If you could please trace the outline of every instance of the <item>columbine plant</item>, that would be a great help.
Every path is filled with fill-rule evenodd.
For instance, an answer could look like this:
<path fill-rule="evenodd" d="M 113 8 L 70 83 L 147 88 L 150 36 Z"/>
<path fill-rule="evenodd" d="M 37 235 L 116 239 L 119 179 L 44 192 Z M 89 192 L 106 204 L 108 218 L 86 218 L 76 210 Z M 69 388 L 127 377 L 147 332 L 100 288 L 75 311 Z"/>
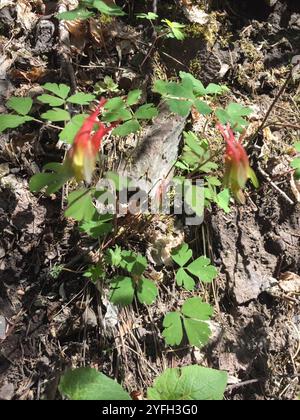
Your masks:
<path fill-rule="evenodd" d="M 226 130 L 220 123 L 216 126 L 220 131 L 226 143 L 225 162 L 225 167 L 224 186 L 229 187 L 238 201 L 244 204 L 245 202 L 245 197 L 243 191 L 246 185 L 247 180 L 250 179 L 255 187 L 258 187 L 258 180 L 253 170 L 250 166 L 247 154 L 242 144 L 243 135 L 237 140 L 228 123 Z"/>
<path fill-rule="evenodd" d="M 107 101 L 106 99 L 102 98 L 99 103 L 95 111 L 89 116 L 85 120 L 82 126 L 76 135 L 74 142 L 65 159 L 65 165 L 68 167 L 75 177 L 78 182 L 84 180 L 88 183 L 91 182 L 93 173 L 96 165 L 96 161 L 100 148 L 103 137 L 109 133 L 119 122 L 112 123 L 109 127 L 107 127 L 97 119 L 103 107 Z M 97 127 L 95 132 L 95 126 Z"/>

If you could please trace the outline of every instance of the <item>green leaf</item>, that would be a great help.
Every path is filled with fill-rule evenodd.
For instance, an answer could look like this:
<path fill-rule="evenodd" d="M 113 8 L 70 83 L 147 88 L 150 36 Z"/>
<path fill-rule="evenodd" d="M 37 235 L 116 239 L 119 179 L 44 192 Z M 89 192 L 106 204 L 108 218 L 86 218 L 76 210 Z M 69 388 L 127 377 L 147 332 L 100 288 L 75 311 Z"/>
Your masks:
<path fill-rule="evenodd" d="M 49 195 L 56 192 L 72 177 L 72 174 L 68 172 L 68 168 L 61 164 L 56 162 L 52 162 L 44 166 L 44 170 L 51 170 L 51 173 L 44 173 L 46 172 L 36 174 L 31 178 L 29 183 L 29 187 L 32 192 L 38 192 L 47 187 L 45 193 Z"/>
<path fill-rule="evenodd" d="M 213 176 L 210 176 L 206 177 L 206 179 L 209 185 L 214 186 L 221 186 L 222 184 L 221 182 L 217 177 Z"/>
<path fill-rule="evenodd" d="M 127 101 L 126 101 L 128 106 L 130 106 L 134 105 L 138 103 L 141 97 L 142 93 L 143 92 L 139 89 L 137 89 L 129 92 L 127 97 Z"/>
<path fill-rule="evenodd" d="M 187 299 L 182 306 L 181 311 L 182 312 L 184 316 L 201 321 L 205 321 L 209 320 L 213 313 L 213 309 L 209 304 L 202 302 L 201 298 L 196 297 L 192 297 L 192 298 Z"/>
<path fill-rule="evenodd" d="M 119 97 L 115 97 L 117 98 L 110 99 L 104 106 L 104 108 L 107 112 L 104 113 L 103 117 L 103 121 L 110 122 L 131 120 L 132 116 L 131 112 L 125 107 L 125 102 Z"/>
<path fill-rule="evenodd" d="M 84 20 L 94 15 L 94 13 L 85 8 L 77 7 L 79 8 L 77 8 L 73 10 L 59 13 L 56 16 L 57 19 L 62 20 L 70 21 L 79 19 Z"/>
<path fill-rule="evenodd" d="M 70 122 L 67 123 L 64 129 L 60 132 L 59 137 L 60 140 L 65 142 L 69 144 L 73 144 L 75 137 L 81 127 L 82 127 L 84 120 L 90 115 L 86 114 L 78 114 L 73 117 Z"/>
<path fill-rule="evenodd" d="M 183 117 L 187 117 L 191 110 L 192 104 L 190 101 L 186 100 L 168 99 L 166 102 L 170 109 L 170 111 Z"/>
<path fill-rule="evenodd" d="M 23 116 L 8 114 L 3 114 L 1 115 L 0 116 L 0 133 L 7 129 L 11 128 L 9 129 L 15 128 L 29 121 L 33 121 L 33 118 L 29 116 Z"/>
<path fill-rule="evenodd" d="M 148 12 L 147 14 L 145 13 L 141 13 L 136 15 L 136 18 L 140 19 L 155 20 L 158 18 L 158 15 L 152 12 Z"/>
<path fill-rule="evenodd" d="M 192 297 L 194 298 L 187 299 L 183 305 L 181 310 L 184 316 L 183 322 L 188 339 L 190 344 L 195 346 L 199 348 L 203 347 L 208 341 L 211 333 L 209 326 L 207 322 L 213 313 L 213 309 L 209 304 L 203 303 L 201 299 L 196 297 Z"/>
<path fill-rule="evenodd" d="M 152 104 L 150 103 L 148 104 L 142 105 L 142 106 L 138 108 L 134 115 L 136 119 L 151 119 L 157 116 L 158 114 L 157 108 Z"/>
<path fill-rule="evenodd" d="M 206 283 L 212 282 L 212 280 L 216 277 L 218 273 L 216 268 L 215 267 L 211 265 L 211 263 L 210 259 L 203 256 L 198 258 L 190 264 L 187 268 L 189 272 L 197 277 L 202 281 Z"/>
<path fill-rule="evenodd" d="M 96 97 L 96 96 L 92 94 L 88 94 L 80 92 L 70 96 L 67 100 L 67 102 L 80 105 L 89 105 Z"/>
<path fill-rule="evenodd" d="M 38 100 L 43 103 L 48 104 L 53 107 L 58 107 L 64 104 L 65 103 L 64 99 L 59 98 L 48 94 L 44 94 L 37 97 Z"/>
<path fill-rule="evenodd" d="M 154 82 L 153 91 L 153 92 L 158 93 L 162 95 L 166 95 L 168 92 L 168 90 L 169 82 L 162 80 L 157 80 Z"/>
<path fill-rule="evenodd" d="M 204 322 L 193 319 L 185 318 L 183 319 L 184 326 L 190 345 L 192 345 L 199 348 L 203 347 L 208 342 L 211 332 L 208 324 Z"/>
<path fill-rule="evenodd" d="M 255 188 L 259 188 L 259 182 L 255 172 L 254 171 L 250 166 L 248 169 L 248 176 L 252 183 Z"/>
<path fill-rule="evenodd" d="M 206 88 L 206 94 L 209 95 L 216 95 L 221 94 L 225 92 L 228 92 L 229 90 L 226 86 L 222 85 L 218 85 L 213 83 L 210 83 Z"/>
<path fill-rule="evenodd" d="M 99 280 L 104 280 L 106 274 L 103 268 L 99 265 L 92 265 L 83 273 L 83 277 L 87 278 L 92 282 L 95 284 L 97 284 Z"/>
<path fill-rule="evenodd" d="M 145 270 L 147 266 L 147 260 L 145 257 L 138 253 L 139 254 L 132 252 L 134 251 L 122 251 L 122 260 L 120 265 L 122 268 L 126 270 L 133 275 L 137 276 L 141 276 Z"/>
<path fill-rule="evenodd" d="M 134 133 L 140 130 L 141 127 L 138 121 L 133 119 L 134 120 L 127 121 L 124 123 L 115 128 L 112 132 L 113 135 L 118 136 L 122 136 L 120 137 L 126 136 L 132 133 Z"/>
<path fill-rule="evenodd" d="M 229 115 L 233 118 L 235 118 L 243 116 L 248 116 L 253 112 L 251 108 L 242 106 L 241 104 L 235 103 L 230 103 L 227 107 L 226 109 Z"/>
<path fill-rule="evenodd" d="M 118 85 L 119 84 L 115 83 L 113 79 L 109 76 L 105 76 L 103 81 L 100 81 L 95 84 L 94 88 L 94 92 L 95 92 L 97 96 L 100 95 L 105 92 L 119 92 Z"/>
<path fill-rule="evenodd" d="M 103 1 L 99 0 L 95 0 L 93 3 L 93 7 L 94 7 L 100 11 L 102 13 L 111 16 L 124 16 L 125 14 L 121 8 L 119 6 L 115 5 L 109 5 L 107 4 Z"/>
<path fill-rule="evenodd" d="M 194 93 L 195 91 L 196 96 L 203 96 L 206 94 L 206 90 L 203 85 L 202 82 L 197 79 L 189 73 L 187 73 L 182 71 L 179 73 L 181 80 L 188 79 L 192 82 Z"/>
<path fill-rule="evenodd" d="M 124 107 L 124 102 L 121 97 L 117 97 L 109 100 L 105 103 L 104 108 L 105 110 L 114 111 L 119 109 L 123 107 Z"/>
<path fill-rule="evenodd" d="M 185 39 L 185 35 L 183 31 L 181 30 L 185 28 L 185 25 L 181 24 L 177 22 L 173 22 L 167 19 L 162 19 L 162 22 L 166 23 L 167 27 L 170 28 L 172 37 L 174 37 L 178 40 L 183 40 Z"/>
<path fill-rule="evenodd" d="M 114 249 L 110 248 L 107 250 L 106 257 L 108 264 L 113 265 L 111 266 L 119 267 L 122 260 L 122 251 L 121 247 L 117 246 Z"/>
<path fill-rule="evenodd" d="M 133 280 L 130 277 L 118 276 L 111 281 L 110 284 L 111 289 L 110 298 L 109 298 L 112 303 L 116 305 L 126 306 L 131 304 L 133 300 L 135 289 Z"/>
<path fill-rule="evenodd" d="M 156 298 L 158 293 L 156 285 L 150 280 L 143 277 L 139 280 L 137 287 L 137 296 L 140 303 L 149 305 L 153 303 L 154 302 Z"/>
<path fill-rule="evenodd" d="M 183 331 L 181 317 L 179 313 L 177 312 L 170 312 L 165 315 L 163 323 L 164 331 L 163 329 L 162 335 L 165 339 L 166 343 L 172 346 L 174 345 L 178 345 L 182 342 L 183 336 Z"/>
<path fill-rule="evenodd" d="M 185 186 L 185 193 L 184 198 L 185 202 L 192 211 L 199 217 L 203 217 L 204 213 L 204 192 L 203 187 L 196 185 L 188 184 L 190 185 Z"/>
<path fill-rule="evenodd" d="M 239 132 L 243 132 L 244 128 L 249 124 L 243 117 L 248 116 L 252 113 L 252 109 L 241 105 L 237 103 L 230 103 L 225 110 L 221 109 L 217 109 L 215 113 L 221 123 L 222 124 L 226 124 L 229 122 L 232 129 Z"/>
<path fill-rule="evenodd" d="M 230 211 L 229 202 L 230 204 L 230 193 L 229 189 L 225 189 L 222 191 L 217 195 L 216 202 L 219 207 L 224 210 L 225 213 L 229 213 Z"/>
<path fill-rule="evenodd" d="M 70 87 L 64 84 L 48 83 L 47 83 L 41 87 L 45 88 L 44 89 L 53 93 L 59 97 L 63 99 L 66 99 L 70 91 Z"/>
<path fill-rule="evenodd" d="M 300 167 L 300 157 L 298 158 L 293 159 L 293 161 L 291 163 L 291 167 L 295 169 L 299 169 Z"/>
<path fill-rule="evenodd" d="M 194 103 L 194 105 L 198 112 L 203 115 L 209 115 L 212 111 L 212 109 L 204 102 L 200 100 L 195 100 Z"/>
<path fill-rule="evenodd" d="M 222 400 L 227 383 L 227 373 L 222 371 L 216 370 L 195 365 L 191 365 L 180 368 L 168 368 L 155 380 L 152 387 L 148 388 L 147 393 L 148 400 L 171 400 L 175 401 L 182 400 L 194 400 L 198 401 L 202 400 Z"/>
<path fill-rule="evenodd" d="M 130 396 L 123 389 L 118 383 L 110 378 L 94 369 L 87 367 L 83 367 L 73 370 L 69 370 L 61 377 L 59 385 L 59 390 L 61 394 L 72 400 L 131 400 Z"/>
<path fill-rule="evenodd" d="M 183 98 L 192 100 L 196 99 L 194 94 L 193 91 L 193 84 L 192 80 L 188 78 L 184 78 L 181 83 L 169 82 L 167 84 L 167 92 L 168 96 L 179 99 L 183 99 Z"/>
<path fill-rule="evenodd" d="M 33 103 L 32 99 L 28 97 L 11 97 L 7 102 L 6 104 L 8 108 L 12 109 L 22 116 L 26 116 L 30 111 L 32 107 Z"/>
<path fill-rule="evenodd" d="M 29 183 L 29 187 L 31 192 L 38 192 L 42 190 L 44 188 L 51 185 L 55 184 L 60 185 L 57 189 L 59 189 L 64 184 L 59 182 L 59 177 L 57 177 L 57 174 L 49 173 L 39 173 L 32 176 Z"/>
<path fill-rule="evenodd" d="M 195 282 L 192 277 L 188 275 L 184 268 L 181 268 L 177 271 L 176 276 L 176 281 L 178 286 L 184 286 L 185 289 L 190 291 L 194 290 L 195 284 Z"/>
<path fill-rule="evenodd" d="M 299 154 L 300 152 L 300 142 L 296 142 L 294 145 L 294 147 Z"/>
<path fill-rule="evenodd" d="M 172 250 L 171 256 L 174 261 L 181 267 L 185 266 L 185 265 L 192 257 L 192 250 L 190 249 L 189 248 L 188 244 L 184 243 L 178 248 L 174 248 L 176 249 Z"/>
<path fill-rule="evenodd" d="M 71 119 L 69 112 L 60 108 L 53 108 L 53 109 L 46 112 L 42 114 L 41 115 L 42 118 L 48 120 L 52 122 L 67 121 Z"/>
<path fill-rule="evenodd" d="M 92 199 L 92 191 L 88 189 L 83 188 L 78 190 L 71 192 L 68 197 L 68 207 L 65 212 L 65 216 L 72 218 L 78 221 L 86 220 L 87 221 L 92 220 L 96 212 Z"/>
<path fill-rule="evenodd" d="M 86 234 L 96 239 L 104 236 L 111 232 L 113 230 L 113 226 L 111 222 L 112 221 L 112 217 L 108 215 L 99 216 L 100 220 L 93 221 L 95 220 L 83 221 L 80 225 L 80 230 L 84 231 Z"/>
<path fill-rule="evenodd" d="M 118 110 L 109 112 L 104 115 L 103 120 L 110 123 L 112 122 L 127 121 L 132 119 L 132 114 L 129 110 L 124 107 Z"/>

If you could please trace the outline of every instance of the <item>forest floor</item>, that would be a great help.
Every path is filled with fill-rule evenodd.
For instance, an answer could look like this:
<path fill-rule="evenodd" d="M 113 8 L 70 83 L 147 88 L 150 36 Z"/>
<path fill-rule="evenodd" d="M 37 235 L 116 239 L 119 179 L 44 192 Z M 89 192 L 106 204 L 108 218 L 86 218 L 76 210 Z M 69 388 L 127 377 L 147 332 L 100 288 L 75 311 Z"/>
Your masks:
<path fill-rule="evenodd" d="M 126 16 L 96 25 L 74 24 L 69 27 L 69 46 L 65 44 L 56 14 L 58 9 L 57 1 L 20 1 L 0 0 L 0 113 L 6 112 L 5 103 L 10 96 L 36 96 L 42 93 L 41 85 L 47 82 L 66 83 L 74 90 L 89 92 L 107 76 L 111 76 L 124 92 L 138 88 L 152 101 L 158 101 L 149 90 L 155 78 L 169 79 L 178 77 L 179 71 L 190 72 L 206 85 L 211 82 L 226 84 L 230 90 L 229 98 L 254 109 L 247 133 L 252 140 L 247 150 L 260 182 L 259 189 L 249 188 L 246 206 L 233 204 L 228 214 L 215 207 L 207 213 L 203 224 L 197 228 L 183 227 L 180 220 L 153 218 L 148 224 L 142 217 L 130 221 L 133 230 L 118 239 L 118 246 L 150 254 L 157 238 L 164 238 L 166 246 L 172 248 L 180 236 L 193 247 L 196 257 L 207 253 L 219 271 L 217 279 L 200 293 L 215 307 L 213 339 L 201 350 L 193 347 L 169 348 L 160 333 L 163 315 L 191 294 L 185 291 L 175 294 L 171 268 L 157 266 L 151 257 L 147 274 L 161 285 L 157 303 L 146 308 L 137 304 L 120 310 L 114 327 L 104 328 L 103 323 L 110 307 L 102 301 L 96 287 L 82 274 L 89 263 L 97 258 L 98 251 L 93 242 L 80 234 L 73 220 L 63 218 L 64 198 L 60 193 L 50 197 L 30 193 L 28 185 L 30 177 L 50 161 L 61 161 L 65 150 L 57 145 L 57 133 L 35 124 L 0 134 L 0 399 L 59 399 L 58 384 L 60 376 L 67 367 L 92 366 L 122 383 L 129 392 L 144 393 L 155 377 L 169 367 L 197 364 L 227 371 L 230 376 L 225 399 L 250 400 L 295 399 L 299 392 L 300 356 L 300 190 L 290 169 L 292 144 L 300 138 L 300 83 L 289 78 L 292 58 L 300 54 L 300 1 L 277 0 L 270 6 L 262 0 L 194 1 L 199 10 L 205 10 L 205 24 L 194 23 L 183 8 L 191 2 L 169 0 L 157 1 L 157 13 L 160 17 L 185 23 L 187 36 L 182 42 L 172 39 L 160 40 L 149 53 L 152 34 L 151 27 L 135 17 L 136 13 L 153 11 L 153 1 L 117 1 L 125 7 Z M 117 168 L 122 155 L 135 147 L 136 136 L 130 136 L 115 148 L 105 150 Z M 276 98 L 263 130 L 257 131 Z M 197 131 L 195 120 L 186 122 Z"/>

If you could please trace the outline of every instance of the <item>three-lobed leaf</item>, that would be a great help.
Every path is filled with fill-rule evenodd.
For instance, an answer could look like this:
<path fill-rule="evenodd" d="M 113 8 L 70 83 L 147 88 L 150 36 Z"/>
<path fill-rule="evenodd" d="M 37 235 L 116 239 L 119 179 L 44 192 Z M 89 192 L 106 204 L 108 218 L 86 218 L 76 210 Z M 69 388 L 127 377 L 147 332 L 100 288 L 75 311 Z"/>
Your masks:
<path fill-rule="evenodd" d="M 185 266 L 188 261 L 192 258 L 192 251 L 189 247 L 188 244 L 184 243 L 178 248 L 173 249 L 171 256 L 174 261 L 181 267 Z"/>
<path fill-rule="evenodd" d="M 68 206 L 65 212 L 65 216 L 72 218 L 78 221 L 87 220 L 87 221 L 92 220 L 96 212 L 93 202 L 92 197 L 92 191 L 89 189 L 84 188 L 71 192 L 68 197 Z"/>
<path fill-rule="evenodd" d="M 203 282 L 208 283 L 212 281 L 217 275 L 217 270 L 211 263 L 210 259 L 206 257 L 202 256 L 195 260 L 186 267 L 189 272 L 197 277 Z"/>
<path fill-rule="evenodd" d="M 42 118 L 50 121 L 53 122 L 69 121 L 71 118 L 71 117 L 68 111 L 65 110 L 60 108 L 54 108 L 50 110 L 49 110 L 41 115 Z"/>
<path fill-rule="evenodd" d="M 209 304 L 205 303 L 198 297 L 193 297 L 185 301 L 181 309 L 181 312 L 171 312 L 166 314 L 164 318 L 163 325 L 164 329 L 162 334 L 165 339 L 167 344 L 172 345 L 177 345 L 181 344 L 183 337 L 183 326 L 189 342 L 190 344 L 199 348 L 203 347 L 208 342 L 211 332 L 207 322 L 213 313 L 213 309 Z"/>
<path fill-rule="evenodd" d="M 69 94 L 70 90 L 70 87 L 64 84 L 48 83 L 47 83 L 42 86 L 44 89 L 53 93 L 57 96 L 62 99 L 66 99 Z"/>
<path fill-rule="evenodd" d="M 179 268 L 179 269 L 176 274 L 176 281 L 178 286 L 182 286 L 187 290 L 191 291 L 194 290 L 195 284 L 195 282 L 193 278 L 188 274 L 184 268 Z"/>
<path fill-rule="evenodd" d="M 137 120 L 142 119 L 140 120 L 147 119 L 151 119 L 157 116 L 158 114 L 157 108 L 152 104 L 150 103 L 143 105 L 137 109 L 137 110 L 134 115 Z"/>
<path fill-rule="evenodd" d="M 113 135 L 123 137 L 129 135 L 129 134 L 138 132 L 141 128 L 141 127 L 138 121 L 133 119 L 128 121 L 127 121 L 115 128 L 114 129 L 112 132 Z"/>
<path fill-rule="evenodd" d="M 96 96 L 92 94 L 88 94 L 81 92 L 79 92 L 75 94 L 69 97 L 68 96 L 67 102 L 80 105 L 89 105 L 96 97 Z"/>
<path fill-rule="evenodd" d="M 142 93 L 143 92 L 139 89 L 135 89 L 137 90 L 130 91 L 127 96 L 127 100 L 126 101 L 128 106 L 132 106 L 138 103 L 141 97 Z"/>
<path fill-rule="evenodd" d="M 32 107 L 33 103 L 32 99 L 28 97 L 12 97 L 6 102 L 7 107 L 13 110 L 19 114 L 23 116 L 26 116 L 30 111 Z"/>
<path fill-rule="evenodd" d="M 0 133 L 6 130 L 7 129 L 12 129 L 17 127 L 29 121 L 33 121 L 33 118 L 29 116 L 25 116 L 9 114 L 3 114 L 1 115 L 0 116 Z"/>
<path fill-rule="evenodd" d="M 165 339 L 167 344 L 171 345 L 172 346 L 176 345 L 177 347 L 182 342 L 183 336 L 183 331 L 181 318 L 180 313 L 176 312 L 170 312 L 165 315 L 163 322 L 163 325 L 164 329 L 162 333 L 162 335 Z"/>
<path fill-rule="evenodd" d="M 65 102 L 65 100 L 56 96 L 51 95 L 47 94 L 44 94 L 37 97 L 37 99 L 41 102 L 45 104 L 47 104 L 53 107 L 58 107 L 64 104 Z"/>

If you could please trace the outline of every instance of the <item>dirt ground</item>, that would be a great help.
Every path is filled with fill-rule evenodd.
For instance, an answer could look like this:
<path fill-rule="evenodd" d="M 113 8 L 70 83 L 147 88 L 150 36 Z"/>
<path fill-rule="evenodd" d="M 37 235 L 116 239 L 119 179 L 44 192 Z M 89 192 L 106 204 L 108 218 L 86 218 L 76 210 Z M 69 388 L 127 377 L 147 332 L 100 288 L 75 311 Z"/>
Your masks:
<path fill-rule="evenodd" d="M 64 198 L 60 193 L 53 197 L 29 193 L 28 183 L 31 176 L 47 162 L 62 159 L 64 151 L 57 146 L 57 134 L 34 123 L 0 135 L 0 399 L 61 399 L 57 387 L 60 375 L 67 367 L 89 365 L 122 382 L 129 391 L 143 392 L 164 369 L 194 363 L 228 371 L 230 380 L 224 397 L 229 400 L 294 400 L 299 393 L 300 341 L 299 285 L 300 267 L 300 194 L 289 167 L 291 144 L 300 139 L 300 82 L 289 82 L 268 117 L 268 127 L 257 133 L 259 126 L 289 75 L 291 59 L 300 54 L 300 4 L 298 0 L 227 0 L 193 1 L 208 14 L 209 21 L 203 25 L 191 22 L 183 10 L 188 1 L 157 1 L 159 16 L 185 23 L 188 35 L 179 49 L 177 40 L 161 41 L 144 63 L 152 33 L 134 17 L 134 13 L 153 10 L 153 1 L 124 1 L 127 17 L 103 25 L 104 46 L 96 29 L 81 27 L 84 35 L 70 34 L 67 47 L 55 16 L 58 1 L 23 1 L 18 4 L 4 0 L 7 4 L 0 8 L 0 111 L 4 112 L 4 103 L 12 94 L 36 97 L 41 91 L 40 85 L 48 81 L 65 83 L 86 91 L 107 75 L 112 76 L 125 91 L 139 87 L 152 101 L 157 101 L 150 88 L 155 77 L 172 78 L 182 71 L 189 71 L 205 83 L 224 83 L 232 90 L 227 99 L 234 99 L 256 110 L 250 122 L 248 151 L 260 182 L 259 190 L 248 189 L 246 206 L 234 205 L 229 215 L 216 208 L 207 212 L 204 224 L 194 229 L 182 228 L 180 220 L 152 218 L 151 222 L 138 219 L 129 235 L 119 238 L 118 245 L 150 254 L 153 238 L 162 237 L 172 244 L 182 234 L 198 255 L 209 254 L 220 273 L 213 285 L 205 288 L 204 297 L 214 305 L 213 338 L 203 350 L 187 347 L 172 349 L 166 346 L 160 332 L 164 314 L 184 300 L 188 292 L 175 293 L 172 269 L 150 264 L 147 275 L 158 281 L 160 292 L 157 304 L 147 307 L 137 305 L 109 315 L 110 303 L 101 301 L 96 289 L 82 274 L 87 264 L 97 257 L 97 244 L 80 234 L 74 222 L 63 217 Z M 112 316 L 118 316 L 117 325 L 110 326 Z M 130 139 L 119 147 L 132 147 Z M 119 157 L 111 164 L 117 167 Z"/>

